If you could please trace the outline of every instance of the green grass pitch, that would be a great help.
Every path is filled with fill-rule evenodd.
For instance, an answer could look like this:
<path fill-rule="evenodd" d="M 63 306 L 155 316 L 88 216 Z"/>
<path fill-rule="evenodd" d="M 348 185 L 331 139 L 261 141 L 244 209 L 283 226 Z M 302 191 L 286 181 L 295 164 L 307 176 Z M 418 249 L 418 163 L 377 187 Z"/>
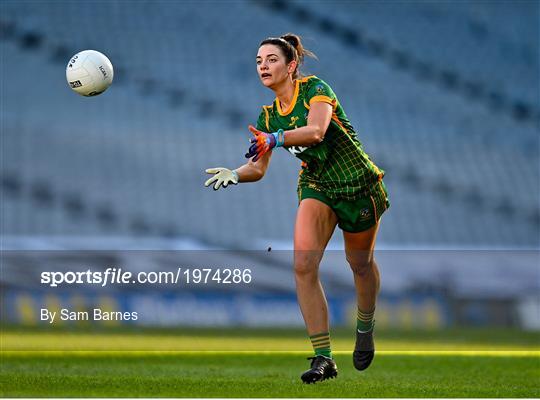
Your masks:
<path fill-rule="evenodd" d="M 338 378 L 313 385 L 303 385 L 299 379 L 300 373 L 308 367 L 309 344 L 302 330 L 194 330 L 129 332 L 118 330 L 93 332 L 2 329 L 0 393 L 4 397 L 394 397 L 540 397 L 540 358 L 538 334 L 528 334 L 511 331 L 488 331 L 402 332 L 380 332 L 377 339 L 378 353 L 372 367 L 361 373 L 353 369 L 350 351 L 353 341 L 350 331 L 336 331 L 333 335 L 339 372 Z"/>

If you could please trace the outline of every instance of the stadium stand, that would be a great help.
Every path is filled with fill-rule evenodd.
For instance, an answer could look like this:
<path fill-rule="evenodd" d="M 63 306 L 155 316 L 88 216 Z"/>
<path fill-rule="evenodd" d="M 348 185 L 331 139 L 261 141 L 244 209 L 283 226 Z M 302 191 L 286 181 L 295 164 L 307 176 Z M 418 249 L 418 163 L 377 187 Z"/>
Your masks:
<path fill-rule="evenodd" d="M 394 245 L 534 246 L 538 244 L 538 130 L 538 52 L 534 1 L 453 7 L 444 2 L 386 6 L 373 2 L 346 2 L 347 8 L 318 1 L 312 8 L 303 2 L 277 2 L 214 2 L 210 10 L 193 3 L 136 3 L 127 10 L 121 2 L 111 2 L 108 14 L 88 5 L 72 3 L 4 2 L 2 8 L 3 98 L 9 100 L 3 104 L 3 233 L 14 235 L 84 235 L 191 236 L 209 244 L 248 249 L 255 241 L 290 241 L 296 203 L 295 184 L 298 162 L 284 153 L 276 154 L 270 171 L 262 183 L 217 193 L 203 189 L 204 169 L 216 165 L 241 165 L 248 133 L 244 126 L 256 120 L 260 106 L 273 100 L 257 82 L 253 60 L 259 38 L 245 32 L 260 32 L 260 38 L 292 30 L 302 34 L 321 60 L 308 62 L 306 70 L 327 80 L 334 88 L 372 158 L 385 169 L 393 206 L 381 225 L 380 242 Z M 116 69 L 114 87 L 96 100 L 75 97 L 64 85 L 63 67 L 69 55 L 84 48 L 96 48 L 109 55 Z M 70 29 L 64 24 L 70 14 L 81 13 L 90 16 Z M 279 203 L 279 212 L 260 217 L 258 208 L 272 208 Z M 351 45 L 352 38 L 367 40 L 368 46 Z M 500 24 L 501 20 L 514 18 L 522 23 Z M 271 18 L 271 31 L 259 29 Z M 254 229 L 250 224 L 255 216 L 262 218 Z"/>

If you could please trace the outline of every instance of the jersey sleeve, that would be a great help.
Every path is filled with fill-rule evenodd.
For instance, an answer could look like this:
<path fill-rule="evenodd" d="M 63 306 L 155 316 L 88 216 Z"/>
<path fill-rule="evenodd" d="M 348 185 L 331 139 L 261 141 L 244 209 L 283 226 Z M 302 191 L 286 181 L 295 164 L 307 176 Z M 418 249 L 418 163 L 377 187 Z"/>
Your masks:
<path fill-rule="evenodd" d="M 263 106 L 260 114 L 257 121 L 256 128 L 261 131 L 266 132 L 270 132 L 269 113 L 268 107 L 267 106 Z"/>
<path fill-rule="evenodd" d="M 317 78 L 311 79 L 311 81 L 306 94 L 306 100 L 310 105 L 315 102 L 324 102 L 330 104 L 335 107 L 337 103 L 337 99 L 335 94 L 329 85 L 325 82 Z"/>

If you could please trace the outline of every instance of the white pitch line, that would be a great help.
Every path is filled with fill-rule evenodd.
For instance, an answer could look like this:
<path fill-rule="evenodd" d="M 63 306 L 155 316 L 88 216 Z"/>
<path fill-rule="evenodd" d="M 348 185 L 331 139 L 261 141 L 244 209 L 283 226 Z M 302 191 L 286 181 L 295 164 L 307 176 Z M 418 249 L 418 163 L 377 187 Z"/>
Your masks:
<path fill-rule="evenodd" d="M 57 356 L 67 355 L 80 356 L 92 356 L 96 357 L 106 355 L 126 356 L 130 357 L 137 356 L 183 355 L 210 355 L 214 354 L 219 355 L 233 355 L 237 354 L 250 355 L 312 355 L 311 351 L 258 351 L 250 350 L 242 351 L 234 350 L 230 351 L 224 350 L 174 350 L 170 351 L 164 350 L 5 350 L 0 353 L 6 356 L 34 356 L 38 355 Z M 481 356 L 504 357 L 540 357 L 540 350 L 409 350 L 382 350 L 375 353 L 379 356 Z M 338 355 L 349 355 L 352 351 L 333 351 L 332 353 Z"/>

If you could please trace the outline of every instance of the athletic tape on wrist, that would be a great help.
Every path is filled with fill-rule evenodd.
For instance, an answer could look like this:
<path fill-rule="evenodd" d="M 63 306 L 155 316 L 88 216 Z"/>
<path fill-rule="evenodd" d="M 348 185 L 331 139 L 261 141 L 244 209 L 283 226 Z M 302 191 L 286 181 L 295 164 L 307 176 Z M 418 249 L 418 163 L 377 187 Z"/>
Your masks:
<path fill-rule="evenodd" d="M 276 132 L 272 133 L 274 135 L 276 142 L 276 146 L 274 147 L 279 147 L 283 146 L 285 139 L 285 134 L 283 130 L 284 129 L 280 129 Z"/>
<path fill-rule="evenodd" d="M 235 182 L 235 184 L 239 182 L 239 177 L 237 172 L 235 171 L 237 170 L 233 170 L 231 171 L 233 176 L 235 180 L 234 184 Z"/>

